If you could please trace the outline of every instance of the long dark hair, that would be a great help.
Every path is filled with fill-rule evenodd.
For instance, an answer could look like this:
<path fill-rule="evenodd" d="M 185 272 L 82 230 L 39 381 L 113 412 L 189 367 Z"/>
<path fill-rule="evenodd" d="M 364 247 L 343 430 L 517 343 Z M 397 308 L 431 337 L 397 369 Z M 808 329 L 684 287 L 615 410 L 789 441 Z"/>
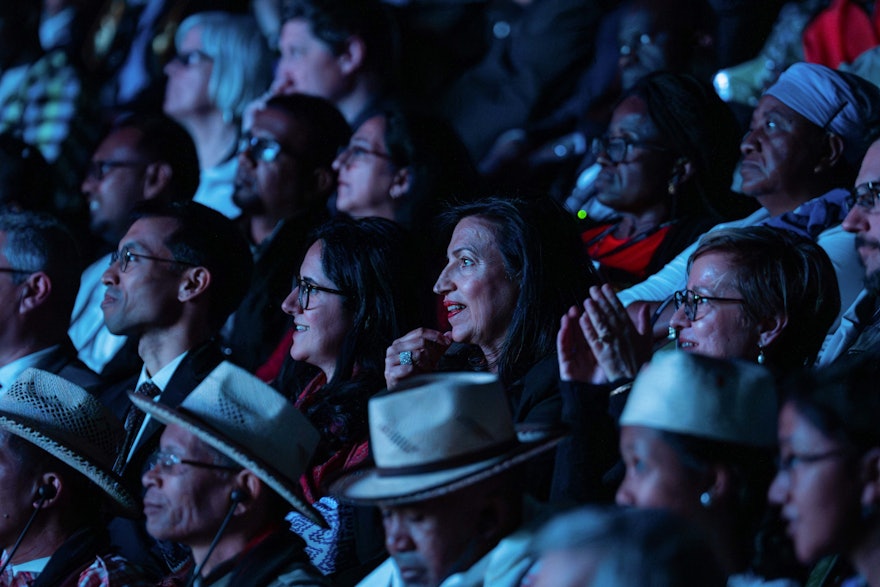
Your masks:
<path fill-rule="evenodd" d="M 513 282 L 519 284 L 519 293 L 497 364 L 498 376 L 508 385 L 515 381 L 537 362 L 555 352 L 559 320 L 569 307 L 580 303 L 587 295 L 590 286 L 598 283 L 595 271 L 584 251 L 574 218 L 558 204 L 548 198 L 529 200 L 492 197 L 454 207 L 443 215 L 443 224 L 450 234 L 459 221 L 467 217 L 479 217 L 489 222 L 494 228 L 497 246 L 504 261 L 507 274 Z"/>
<path fill-rule="evenodd" d="M 370 396 L 384 387 L 384 360 L 386 348 L 397 338 L 414 327 L 418 321 L 419 298 L 415 285 L 420 265 L 412 258 L 414 249 L 408 245 L 409 237 L 403 228 L 389 220 L 373 217 L 356 220 L 340 215 L 317 228 L 312 234 L 307 246 L 319 241 L 322 245 L 321 262 L 324 272 L 336 287 L 346 293 L 344 308 L 352 315 L 352 327 L 345 337 L 338 353 L 333 377 L 321 391 L 321 400 L 307 408 L 306 415 L 320 431 L 331 449 L 366 436 L 367 402 Z"/>

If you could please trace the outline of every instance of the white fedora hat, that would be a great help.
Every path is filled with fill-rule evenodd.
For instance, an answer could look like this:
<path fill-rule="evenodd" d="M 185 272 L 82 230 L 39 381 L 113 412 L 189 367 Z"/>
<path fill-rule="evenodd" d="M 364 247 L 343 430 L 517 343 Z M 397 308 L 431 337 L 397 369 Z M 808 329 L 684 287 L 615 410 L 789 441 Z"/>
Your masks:
<path fill-rule="evenodd" d="M 222 362 L 184 399 L 177 409 L 130 392 L 129 397 L 137 407 L 163 423 L 177 425 L 190 432 L 237 463 L 250 470 L 302 514 L 321 526 L 327 526 L 323 517 L 300 497 L 298 481 L 307 468 L 319 440 L 319 433 L 301 413 L 283 396 L 273 388 L 246 371 L 228 362 Z"/>
<path fill-rule="evenodd" d="M 0 428 L 23 438 L 84 475 L 110 496 L 121 511 L 127 515 L 136 515 L 139 511 L 137 502 L 112 469 L 124 435 L 123 426 L 100 401 L 80 387 L 57 375 L 34 368 L 27 368 L 0 397 Z"/>
<path fill-rule="evenodd" d="M 541 434 L 524 430 L 529 442 L 521 442 L 514 426 L 505 391 L 496 376 L 486 373 L 438 373 L 411 378 L 402 388 L 374 396 L 369 402 L 370 444 L 376 467 L 350 473 L 331 486 L 331 491 L 346 500 L 358 503 L 388 504 L 421 501 L 448 493 L 504 471 L 553 447 L 563 437 L 559 430 Z"/>
<path fill-rule="evenodd" d="M 773 378 L 766 369 L 758 365 L 737 360 L 724 360 L 680 351 L 656 353 L 652 360 L 637 376 L 620 418 L 621 425 L 646 427 L 720 441 L 759 447 L 771 447 L 776 445 L 777 395 Z"/>

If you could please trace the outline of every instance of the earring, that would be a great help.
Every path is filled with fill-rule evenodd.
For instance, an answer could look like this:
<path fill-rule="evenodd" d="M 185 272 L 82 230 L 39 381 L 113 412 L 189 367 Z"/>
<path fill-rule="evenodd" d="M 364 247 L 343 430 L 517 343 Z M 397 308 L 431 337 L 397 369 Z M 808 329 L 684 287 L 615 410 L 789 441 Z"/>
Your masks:
<path fill-rule="evenodd" d="M 764 365 L 765 361 L 764 350 L 763 344 L 759 344 L 759 353 L 757 359 L 757 363 L 760 365 Z"/>
<path fill-rule="evenodd" d="M 677 185 L 674 179 L 670 179 L 667 186 L 667 191 L 670 196 L 676 195 L 675 194 L 677 189 Z"/>
<path fill-rule="evenodd" d="M 713 501 L 712 495 L 707 491 L 700 494 L 700 503 L 704 508 L 708 508 L 712 505 Z"/>

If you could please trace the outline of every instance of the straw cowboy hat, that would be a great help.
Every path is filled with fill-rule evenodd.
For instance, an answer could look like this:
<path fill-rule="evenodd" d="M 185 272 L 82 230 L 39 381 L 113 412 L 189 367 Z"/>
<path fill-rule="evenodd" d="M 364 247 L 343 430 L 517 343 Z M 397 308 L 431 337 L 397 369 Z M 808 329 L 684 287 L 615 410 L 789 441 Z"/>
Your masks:
<path fill-rule="evenodd" d="M 777 404 L 774 380 L 766 369 L 758 365 L 742 361 L 713 358 L 680 351 L 670 351 L 656 354 L 648 365 L 637 376 L 620 419 L 620 425 L 641 426 L 718 441 L 761 447 L 774 447 L 777 441 Z"/>
<path fill-rule="evenodd" d="M 487 373 L 442 373 L 414 377 L 406 382 L 403 388 L 377 395 L 369 401 L 370 444 L 376 467 L 351 473 L 331 486 L 331 492 L 347 501 L 369 504 L 390 504 L 422 501 L 452 492 L 502 472 L 553 447 L 563 437 L 560 431 L 521 430 L 520 436 L 514 427 L 506 394 L 497 377 Z"/>
<path fill-rule="evenodd" d="M 319 439 L 319 433 L 299 411 L 281 394 L 248 372 L 228 362 L 222 362 L 175 408 L 132 393 L 128 394 L 134 405 L 164 424 L 175 424 L 191 433 L 240 465 L 250 470 L 302 514 L 317 524 L 326 527 L 325 519 L 299 496 L 298 480 L 306 470 Z"/>
<path fill-rule="evenodd" d="M 24 371 L 0 397 L 0 428 L 18 436 L 44 450 L 62 462 L 83 474 L 105 492 L 124 514 L 139 515 L 138 503 L 111 469 L 124 436 L 123 426 L 96 398 L 80 387 L 59 376 L 30 367 Z"/>

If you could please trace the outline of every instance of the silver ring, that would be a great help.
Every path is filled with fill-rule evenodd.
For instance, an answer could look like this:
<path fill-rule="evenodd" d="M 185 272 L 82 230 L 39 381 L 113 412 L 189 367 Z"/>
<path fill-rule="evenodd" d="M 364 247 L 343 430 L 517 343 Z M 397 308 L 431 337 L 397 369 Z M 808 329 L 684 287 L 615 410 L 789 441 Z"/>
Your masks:
<path fill-rule="evenodd" d="M 413 365 L 412 355 L 412 351 L 403 351 L 399 353 L 399 361 L 401 365 Z"/>

